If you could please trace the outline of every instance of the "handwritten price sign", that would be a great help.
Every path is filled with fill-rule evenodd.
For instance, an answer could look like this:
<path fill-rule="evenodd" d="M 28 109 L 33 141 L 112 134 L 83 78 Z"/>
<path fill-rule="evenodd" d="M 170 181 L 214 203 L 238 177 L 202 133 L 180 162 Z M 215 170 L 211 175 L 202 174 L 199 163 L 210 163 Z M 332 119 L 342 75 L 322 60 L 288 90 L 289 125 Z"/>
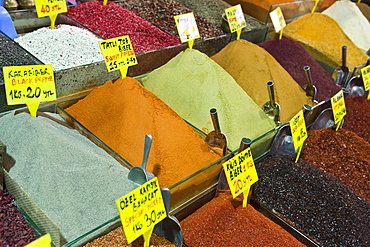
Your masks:
<path fill-rule="evenodd" d="M 188 13 L 180 15 L 174 16 L 175 21 L 180 38 L 180 39 L 182 43 L 199 38 L 200 38 L 199 32 L 193 13 Z"/>
<path fill-rule="evenodd" d="M 38 17 L 42 17 L 46 16 L 57 15 L 57 14 L 67 12 L 67 7 L 66 0 L 36 0 L 35 3 L 37 13 Z"/>
<path fill-rule="evenodd" d="M 292 134 L 293 141 L 294 145 L 294 149 L 296 150 L 302 146 L 304 142 L 307 137 L 307 131 L 304 118 L 303 111 L 301 110 L 291 119 L 289 123 Z"/>
<path fill-rule="evenodd" d="M 257 173 L 250 148 L 246 149 L 223 164 L 223 168 L 230 188 L 233 198 L 237 197 L 239 195 L 243 192 L 247 190 L 249 191 L 250 186 L 257 181 L 258 181 L 258 177 Z"/>
<path fill-rule="evenodd" d="M 370 65 L 367 66 L 361 69 L 362 78 L 364 83 L 364 87 L 366 91 L 369 91 L 370 89 Z"/>
<path fill-rule="evenodd" d="M 116 206 L 117 206 L 122 224 L 128 243 L 132 242 L 140 236 L 147 232 L 163 219 L 167 217 L 163 200 L 159 185 L 158 184 L 158 180 L 156 177 L 133 191 L 116 201 Z"/>
<path fill-rule="evenodd" d="M 334 122 L 335 124 L 339 124 L 342 120 L 343 118 L 346 114 L 346 109 L 345 104 L 343 91 L 341 90 L 335 95 L 331 98 L 331 102 L 333 113 L 334 118 Z"/>
<path fill-rule="evenodd" d="M 225 9 L 225 13 L 229 24 L 230 30 L 232 33 L 236 31 L 245 27 L 246 27 L 246 23 L 242 9 L 240 4 L 238 4 L 238 5 L 230 7 L 231 8 Z"/>
<path fill-rule="evenodd" d="M 277 8 L 269 13 L 271 19 L 276 33 L 277 32 L 278 32 L 286 26 L 286 23 L 282 12 L 280 7 Z"/>

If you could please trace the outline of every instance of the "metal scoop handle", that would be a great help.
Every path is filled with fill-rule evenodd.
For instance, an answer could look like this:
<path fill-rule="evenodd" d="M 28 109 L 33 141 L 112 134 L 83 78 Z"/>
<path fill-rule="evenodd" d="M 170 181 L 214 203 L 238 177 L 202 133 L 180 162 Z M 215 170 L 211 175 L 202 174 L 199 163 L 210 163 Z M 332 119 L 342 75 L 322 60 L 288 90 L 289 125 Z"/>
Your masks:
<path fill-rule="evenodd" d="M 211 108 L 210 111 L 210 113 L 213 124 L 216 135 L 219 136 L 221 135 L 221 131 L 219 122 L 218 118 L 217 109 L 215 108 Z"/>

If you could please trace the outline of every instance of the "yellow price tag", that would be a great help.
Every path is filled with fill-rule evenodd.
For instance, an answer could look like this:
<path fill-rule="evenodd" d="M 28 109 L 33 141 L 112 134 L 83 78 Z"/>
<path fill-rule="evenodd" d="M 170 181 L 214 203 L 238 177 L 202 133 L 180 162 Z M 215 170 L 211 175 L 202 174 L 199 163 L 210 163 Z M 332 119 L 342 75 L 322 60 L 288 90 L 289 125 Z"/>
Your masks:
<path fill-rule="evenodd" d="M 243 193 L 244 195 L 243 206 L 246 206 L 246 202 L 248 193 L 251 185 L 258 181 L 258 177 L 256 169 L 254 163 L 251 150 L 249 147 L 223 164 L 223 168 L 233 197 L 234 198 Z"/>
<path fill-rule="evenodd" d="M 334 123 L 337 124 L 337 129 L 335 130 L 338 130 L 340 124 L 343 118 L 346 114 L 346 110 L 344 96 L 342 89 L 338 93 L 331 98 L 331 103 L 334 119 Z"/>
<path fill-rule="evenodd" d="M 128 67 L 138 64 L 136 56 L 131 43 L 130 39 L 127 34 L 126 36 L 118 37 L 106 40 L 99 41 L 99 45 L 103 55 L 108 71 L 111 72 L 117 70 L 121 70 L 121 74 L 122 78 L 126 77 Z"/>
<path fill-rule="evenodd" d="M 116 205 L 118 209 L 125 235 L 129 244 L 140 236 L 153 230 L 154 226 L 167 216 L 157 177 L 154 178 L 116 201 Z"/>
<path fill-rule="evenodd" d="M 55 22 L 58 14 L 61 13 L 67 12 L 67 7 L 66 0 L 35 0 L 35 5 L 37 14 L 39 18 L 45 16 L 49 16 L 51 23 L 51 29 L 54 29 L 55 25 Z"/>
<path fill-rule="evenodd" d="M 242 28 L 246 27 L 246 23 L 242 9 L 240 4 L 239 4 L 226 9 L 225 8 L 225 12 L 228 22 L 231 33 L 234 33 L 236 30 L 237 32 L 237 41 L 238 39 L 239 41 Z"/>
<path fill-rule="evenodd" d="M 361 69 L 362 78 L 364 83 L 364 88 L 367 92 L 368 91 L 370 90 L 370 65 L 367 66 Z"/>
<path fill-rule="evenodd" d="M 25 247 L 51 247 L 51 237 L 49 233 L 47 234 L 46 234 L 32 242 L 26 245 Z"/>
<path fill-rule="evenodd" d="M 33 115 L 30 108 L 31 116 L 36 116 L 37 107 L 40 102 L 56 100 L 56 91 L 55 87 L 54 74 L 53 70 L 52 65 L 27 65 L 25 66 L 13 66 L 3 67 L 3 70 L 6 96 L 8 105 L 27 104 L 27 105 L 36 103 L 37 105 L 36 110 Z"/>
<path fill-rule="evenodd" d="M 189 42 L 189 48 L 192 49 L 194 39 L 200 38 L 200 36 L 198 28 L 195 20 L 194 15 L 192 12 L 184 14 L 175 16 L 174 17 L 180 39 L 182 43 L 187 42 Z"/>
<path fill-rule="evenodd" d="M 277 8 L 269 13 L 271 19 L 275 30 L 275 32 L 279 32 L 280 30 L 280 34 L 279 39 L 283 38 L 282 37 L 282 31 L 283 29 L 286 25 L 285 19 L 282 12 L 280 7 Z"/>
<path fill-rule="evenodd" d="M 308 136 L 303 113 L 303 110 L 301 110 L 291 119 L 289 123 L 292 135 L 293 142 L 294 148 L 296 151 L 298 148 L 298 152 L 295 163 L 296 162 L 297 162 L 299 158 L 304 142 Z"/>

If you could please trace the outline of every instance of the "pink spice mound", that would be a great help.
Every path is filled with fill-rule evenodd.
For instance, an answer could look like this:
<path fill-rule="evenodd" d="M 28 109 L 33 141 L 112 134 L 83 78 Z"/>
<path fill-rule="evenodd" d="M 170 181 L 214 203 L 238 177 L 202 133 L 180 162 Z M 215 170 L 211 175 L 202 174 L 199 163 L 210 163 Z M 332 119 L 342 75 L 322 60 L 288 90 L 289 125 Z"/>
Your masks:
<path fill-rule="evenodd" d="M 134 13 L 124 8 L 113 2 L 108 2 L 106 6 L 100 1 L 94 1 L 90 2 L 85 2 L 77 6 L 70 8 L 66 14 L 99 35 L 105 39 L 108 39 L 128 35 L 129 36 L 135 52 L 138 53 L 175 45 L 180 44 L 180 40 L 176 37 L 169 34 L 161 30 L 147 21 L 134 14 Z"/>

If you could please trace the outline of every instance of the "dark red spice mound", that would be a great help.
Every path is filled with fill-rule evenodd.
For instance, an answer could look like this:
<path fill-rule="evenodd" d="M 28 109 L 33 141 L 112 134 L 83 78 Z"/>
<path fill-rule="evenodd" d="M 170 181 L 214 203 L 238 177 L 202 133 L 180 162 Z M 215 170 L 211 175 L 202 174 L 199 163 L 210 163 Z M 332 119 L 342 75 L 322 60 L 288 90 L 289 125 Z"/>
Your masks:
<path fill-rule="evenodd" d="M 109 2 L 104 6 L 102 1 L 93 1 L 91 2 L 86 2 L 74 7 L 70 8 L 66 14 L 99 35 L 105 39 L 108 39 L 128 35 L 133 45 L 134 50 L 136 53 L 153 50 L 174 45 L 181 44 L 180 39 L 161 30 L 149 22 L 143 19 L 126 9 L 113 2 Z"/>
<path fill-rule="evenodd" d="M 12 202 L 15 198 L 9 193 L 5 190 L 0 190 L 0 237 L 0 246 L 19 247 L 24 246 L 29 243 L 35 240 L 37 237 L 31 228 L 24 219 L 17 207 Z"/>
<path fill-rule="evenodd" d="M 370 124 L 370 101 L 364 97 L 360 96 L 354 96 L 350 97 L 346 97 L 345 100 L 346 110 L 347 112 L 344 118 L 343 128 L 347 130 L 351 131 L 355 133 L 369 143 L 370 143 L 370 133 L 368 129 Z"/>
<path fill-rule="evenodd" d="M 272 39 L 259 44 L 258 45 L 263 48 L 273 56 L 301 87 L 307 85 L 307 80 L 303 67 L 309 65 L 313 84 L 317 89 L 316 100 L 320 102 L 330 98 L 337 93 L 341 89 L 335 83 L 330 74 L 297 42 L 287 38 L 283 38 L 281 39 Z"/>

